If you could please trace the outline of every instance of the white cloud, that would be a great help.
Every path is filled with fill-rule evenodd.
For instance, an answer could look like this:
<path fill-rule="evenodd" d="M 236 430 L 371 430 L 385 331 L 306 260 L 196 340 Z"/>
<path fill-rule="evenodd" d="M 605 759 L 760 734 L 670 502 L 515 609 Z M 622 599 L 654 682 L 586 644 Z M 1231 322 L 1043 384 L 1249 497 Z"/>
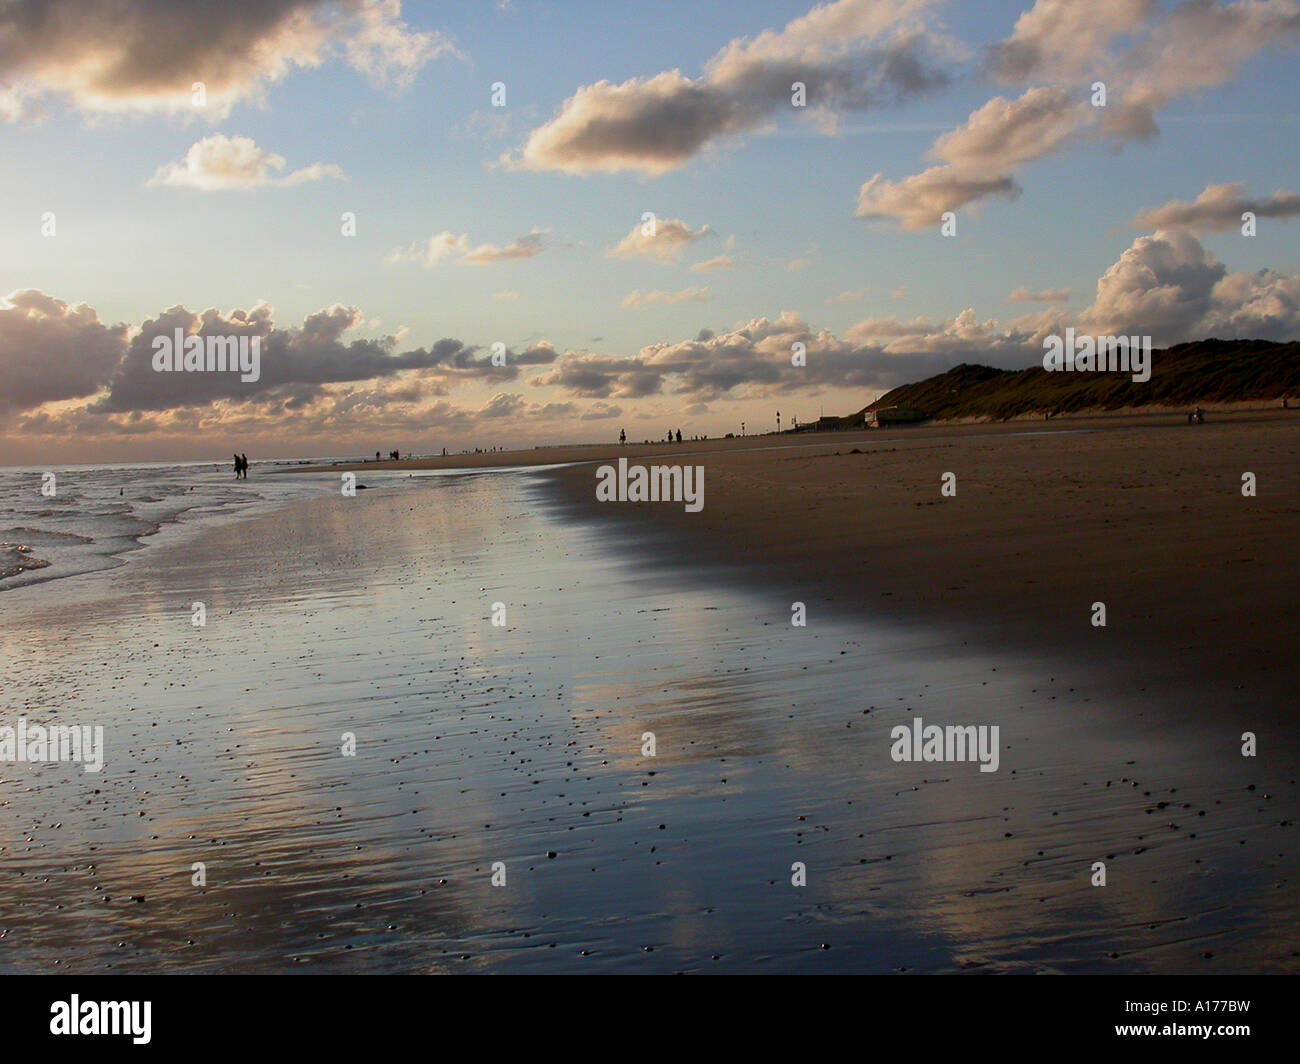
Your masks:
<path fill-rule="evenodd" d="M 652 227 L 647 223 L 638 223 L 613 247 L 606 252 L 607 257 L 628 259 L 641 258 L 668 265 L 678 262 L 687 248 L 712 233 L 710 227 L 706 225 L 696 230 L 680 219 L 656 220 Z"/>
<path fill-rule="evenodd" d="M 488 265 L 502 262 L 527 260 L 541 254 L 545 248 L 544 238 L 548 230 L 534 229 L 530 233 L 502 246 L 486 243 L 472 246 L 468 234 L 445 231 L 391 252 L 387 257 L 388 263 L 417 262 L 427 269 L 432 269 L 445 260 L 453 260 L 464 265 Z"/>
<path fill-rule="evenodd" d="M 266 186 L 290 186 L 332 178 L 342 180 L 344 176 L 340 167 L 330 164 L 316 163 L 282 175 L 286 162 L 283 157 L 257 147 L 252 139 L 240 136 L 231 137 L 215 134 L 194 143 L 181 161 L 168 164 L 159 168 L 147 184 L 154 186 L 186 187 L 206 191 L 256 188 Z"/>
<path fill-rule="evenodd" d="M 1134 217 L 1133 227 L 1143 229 L 1186 229 L 1203 232 L 1226 231 L 1242 227 L 1242 213 L 1251 212 L 1258 218 L 1289 218 L 1300 214 L 1300 194 L 1280 190 L 1267 197 L 1250 197 L 1246 195 L 1244 182 L 1208 185 L 1193 202 L 1171 201 L 1158 207 L 1144 209 Z"/>
<path fill-rule="evenodd" d="M 711 294 L 709 288 L 690 287 L 677 292 L 653 291 L 643 293 L 639 290 L 632 291 L 621 301 L 620 306 L 626 309 L 637 309 L 655 305 L 669 305 L 686 302 L 702 303 L 711 300 Z"/>

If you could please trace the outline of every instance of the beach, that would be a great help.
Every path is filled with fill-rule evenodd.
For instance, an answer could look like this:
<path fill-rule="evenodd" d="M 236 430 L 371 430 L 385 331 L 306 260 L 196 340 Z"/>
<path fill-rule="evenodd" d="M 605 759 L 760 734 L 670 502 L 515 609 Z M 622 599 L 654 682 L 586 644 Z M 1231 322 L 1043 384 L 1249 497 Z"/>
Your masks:
<path fill-rule="evenodd" d="M 1298 422 L 1281 412 L 1241 412 L 1195 427 L 1155 416 L 642 446 L 641 456 L 704 467 L 704 506 L 596 502 L 596 469 L 633 448 L 456 457 L 508 468 L 468 475 L 410 465 L 359 474 L 356 497 L 342 495 L 336 470 L 292 472 L 321 486 L 247 513 L 173 530 L 120 566 L 0 592 L 7 717 L 104 727 L 104 766 L 0 764 L 0 967 L 7 971 L 708 972 L 1294 972 L 1300 947 L 1294 831 L 1300 746 L 1293 718 Z M 998 765 L 896 761 L 894 729 L 917 721 L 998 728 Z M 1245 731 L 1257 736 L 1257 756 L 1241 756 Z M 1256 474 L 1257 495 L 1241 495 L 1244 471 Z M 956 495 L 940 494 L 943 473 L 956 473 Z"/>

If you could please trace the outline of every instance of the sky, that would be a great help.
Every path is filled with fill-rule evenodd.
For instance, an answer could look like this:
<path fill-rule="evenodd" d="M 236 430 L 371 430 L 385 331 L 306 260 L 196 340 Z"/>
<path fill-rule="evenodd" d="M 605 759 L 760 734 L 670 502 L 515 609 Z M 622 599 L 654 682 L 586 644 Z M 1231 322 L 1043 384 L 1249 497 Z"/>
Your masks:
<path fill-rule="evenodd" d="M 395 0 L 0 1 L 0 464 L 336 455 L 612 440 L 760 431 L 859 409 L 891 387 L 973 361 L 1012 369 L 1041 363 L 1044 338 L 1064 331 L 1151 336 L 1156 347 L 1210 336 L 1290 340 L 1300 336 L 1298 0 L 1021 0 L 927 0 L 560 2 L 399 3 Z M 154 370 L 157 337 L 183 335 L 258 337 L 261 376 Z"/>

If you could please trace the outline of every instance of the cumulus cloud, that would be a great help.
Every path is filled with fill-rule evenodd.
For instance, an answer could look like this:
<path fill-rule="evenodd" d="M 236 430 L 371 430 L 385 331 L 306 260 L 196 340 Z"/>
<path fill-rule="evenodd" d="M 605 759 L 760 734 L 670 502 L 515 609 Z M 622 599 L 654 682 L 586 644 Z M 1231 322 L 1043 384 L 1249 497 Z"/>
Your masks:
<path fill-rule="evenodd" d="M 1231 273 L 1186 232 L 1162 232 L 1139 238 L 1099 280 L 1095 302 L 1079 315 L 1067 317 L 1059 303 L 1068 298 L 1068 290 L 1020 291 L 1012 295 L 1050 305 L 1007 321 L 980 318 L 972 307 L 947 320 L 866 318 L 837 336 L 787 311 L 775 319 L 760 318 L 721 333 L 703 329 L 693 340 L 650 345 L 629 358 L 569 350 L 527 382 L 536 387 L 554 387 L 578 397 L 601 400 L 638 400 L 661 395 L 698 402 L 793 393 L 824 387 L 886 388 L 944 371 L 964 361 L 1011 368 L 1040 364 L 1045 337 L 1060 334 L 1068 324 L 1098 334 L 1151 335 L 1157 347 L 1209 336 L 1287 340 L 1300 335 L 1300 276 L 1273 272 Z M 807 366 L 791 367 L 792 344 L 805 344 Z"/>
<path fill-rule="evenodd" d="M 734 268 L 734 262 L 731 257 L 724 254 L 695 264 L 690 267 L 692 272 L 708 272 L 722 270 L 728 270 Z"/>
<path fill-rule="evenodd" d="M 1011 84 L 1046 83 L 1030 87 L 1015 101 L 997 97 L 973 112 L 963 125 L 937 138 L 929 154 L 946 165 L 894 182 L 877 174 L 859 190 L 859 217 L 893 219 L 905 230 L 933 225 L 938 213 L 995 196 L 1014 195 L 1016 171 L 1028 162 L 1052 155 L 1081 140 L 1085 132 L 1094 138 L 1119 142 L 1148 139 L 1157 134 L 1156 112 L 1178 98 L 1228 83 L 1248 61 L 1268 48 L 1292 45 L 1300 38 L 1300 3 L 1295 0 L 1237 0 L 1231 3 L 1189 0 L 1167 9 L 1145 0 L 1095 0 L 1084 5 L 1070 0 L 1040 0 L 1017 20 L 1012 36 L 990 48 L 985 67 L 997 80 Z M 1092 108 L 1090 96 L 1093 78 L 1107 85 L 1107 106 Z"/>
<path fill-rule="evenodd" d="M 432 269 L 445 260 L 452 260 L 465 265 L 488 265 L 501 262 L 527 260 L 541 254 L 545 247 L 545 236 L 549 230 L 536 229 L 504 246 L 487 243 L 476 245 L 471 244 L 468 234 L 455 234 L 447 230 L 434 235 L 423 241 L 418 241 L 403 249 L 396 249 L 386 257 L 389 262 L 417 262 L 427 269 Z"/>
<path fill-rule="evenodd" d="M 1011 37 L 990 47 L 985 68 L 1000 81 L 1017 84 L 1044 77 L 1081 79 L 1096 67 L 1097 57 L 1117 37 L 1137 30 L 1153 11 L 1153 0 L 1092 0 L 1084 5 L 1072 0 L 1038 0 L 1032 8 L 1018 17 Z"/>
<path fill-rule="evenodd" d="M 35 101 L 54 95 L 87 114 L 149 111 L 203 113 L 223 119 L 238 102 L 260 102 L 266 87 L 297 69 L 311 69 L 338 58 L 381 87 L 406 88 L 425 64 L 442 55 L 459 54 L 451 40 L 438 32 L 413 30 L 401 17 L 401 0 L 223 0 L 219 3 L 176 3 L 171 0 L 115 0 L 111 3 L 86 3 L 81 0 L 12 0 L 0 6 L 0 79 Z M 207 99 L 202 112 L 194 106 L 191 93 L 194 82 L 203 82 Z"/>
<path fill-rule="evenodd" d="M 779 113 L 792 110 L 792 85 L 799 81 L 806 87 L 807 105 L 815 118 L 894 104 L 947 84 L 938 61 L 951 58 L 958 49 L 949 39 L 926 26 L 935 22 L 931 0 L 838 0 L 818 6 L 782 29 L 732 41 L 707 62 L 700 77 L 692 78 L 674 70 L 618 83 L 603 81 L 577 89 L 549 122 L 531 132 L 518 154 L 506 156 L 507 164 L 533 170 L 551 170 L 574 174 L 628 171 L 654 176 L 679 168 L 718 138 L 754 131 Z"/>
<path fill-rule="evenodd" d="M 1014 101 L 997 96 L 975 111 L 964 124 L 938 137 L 928 154 L 944 163 L 897 182 L 888 181 L 878 172 L 859 189 L 857 217 L 890 219 L 906 230 L 920 230 L 937 224 L 942 214 L 994 196 L 1014 200 L 1022 191 L 1011 174 L 1023 163 L 1055 152 L 1093 119 L 1091 106 L 1062 88 L 1033 88 Z"/>
<path fill-rule="evenodd" d="M 677 292 L 653 291 L 643 293 L 639 290 L 635 290 L 624 297 L 619 306 L 626 309 L 636 309 L 656 305 L 669 305 L 686 302 L 707 302 L 712 298 L 709 288 L 690 287 Z"/>
<path fill-rule="evenodd" d="M 1084 315 L 1100 333 L 1127 333 L 1135 330 L 1145 334 L 1182 338 L 1194 322 L 1202 320 L 1210 309 L 1214 286 L 1227 275 L 1226 267 L 1215 259 L 1192 235 L 1182 232 L 1161 232 L 1136 240 L 1098 281 L 1096 300 Z"/>
<path fill-rule="evenodd" d="M 1101 117 L 1102 132 L 1120 139 L 1148 139 L 1158 134 L 1155 113 L 1180 97 L 1219 86 L 1231 81 L 1245 64 L 1270 47 L 1293 47 L 1300 36 L 1300 4 L 1293 0 L 1238 0 L 1232 3 L 1213 3 L 1206 0 L 1187 0 L 1150 22 L 1134 45 L 1114 60 L 1116 71 L 1112 78 L 1119 90 L 1117 102 L 1113 99 Z"/>
<path fill-rule="evenodd" d="M 1008 303 L 1063 303 L 1069 300 L 1070 292 L 1069 288 L 1043 290 L 1035 292 L 1022 285 L 1016 288 L 1007 298 Z"/>
<path fill-rule="evenodd" d="M 889 219 L 897 222 L 902 229 L 915 231 L 938 225 L 944 212 L 955 211 L 969 203 L 995 195 L 1010 200 L 1019 197 L 1021 189 L 1011 177 L 1003 175 L 982 176 L 963 172 L 960 168 L 945 165 L 932 168 L 898 182 L 888 181 L 878 172 L 860 188 L 855 217 L 870 219 Z"/>
<path fill-rule="evenodd" d="M 869 290 L 865 287 L 861 288 L 842 292 L 833 297 L 824 300 L 825 306 L 858 302 L 865 298 Z"/>
<path fill-rule="evenodd" d="M 287 161 L 281 156 L 257 147 L 252 139 L 240 136 L 230 137 L 215 133 L 193 144 L 181 161 L 168 164 L 158 169 L 148 183 L 155 186 L 185 187 L 206 191 L 254 188 L 264 186 L 290 186 L 332 178 L 343 179 L 343 171 L 337 165 L 317 163 L 281 175 Z"/>
<path fill-rule="evenodd" d="M 137 327 L 103 324 L 91 307 L 74 306 L 35 290 L 16 291 L 0 307 L 0 415 L 21 434 L 83 439 L 94 433 L 199 435 L 213 432 L 328 433 L 420 431 L 432 423 L 449 432 L 547 419 L 573 421 L 644 413 L 639 401 L 664 396 L 677 409 L 718 401 L 807 393 L 826 388 L 884 389 L 973 361 L 1012 369 L 1039 363 L 1043 339 L 1071 325 L 1094 334 L 1151 335 L 1156 347 L 1209 336 L 1290 340 L 1300 334 L 1300 274 L 1231 271 L 1184 229 L 1139 236 L 1098 280 L 1094 302 L 1079 314 L 1065 314 L 1066 290 L 1016 290 L 1011 299 L 1046 304 L 1009 320 L 982 318 L 971 307 L 947 319 L 871 317 L 836 335 L 789 311 L 719 330 L 701 329 L 693 339 L 647 345 L 631 355 L 558 349 L 543 341 L 508 352 L 505 366 L 492 366 L 490 352 L 449 337 L 424 348 L 400 349 L 399 335 L 358 337 L 367 320 L 356 307 L 335 304 L 309 315 L 298 325 L 280 325 L 267 305 L 226 312 L 172 307 Z M 262 379 L 246 384 L 234 373 L 160 373 L 152 370 L 153 339 L 178 329 L 185 335 L 259 337 Z M 453 387 L 491 385 L 494 396 L 479 409 L 455 407 L 442 400 Z M 806 349 L 806 366 L 790 365 L 796 342 Z M 683 293 L 666 293 L 661 300 L 640 296 L 640 304 L 675 301 Z M 531 388 L 552 390 L 535 402 L 526 398 Z M 511 382 L 527 385 L 522 394 L 505 390 Z"/>
<path fill-rule="evenodd" d="M 0 417 L 49 402 L 85 398 L 97 393 L 104 385 L 126 351 L 128 328 L 123 325 L 108 326 L 101 322 L 94 310 L 84 304 L 72 305 L 32 288 L 14 291 L 0 302 Z"/>
<path fill-rule="evenodd" d="M 1029 90 L 1015 100 L 995 97 L 971 114 L 965 124 L 940 136 L 931 149 L 931 156 L 956 166 L 1004 175 L 1025 162 L 1052 154 L 1071 138 L 1081 126 L 1092 120 L 1094 109 L 1076 94 L 1059 87 L 1044 87 Z"/>
<path fill-rule="evenodd" d="M 1157 347 L 1209 336 L 1232 339 L 1294 340 L 1300 333 L 1300 275 L 1284 275 L 1270 269 L 1256 272 L 1230 272 L 1189 231 L 1161 231 L 1136 239 L 1098 281 L 1096 300 L 1083 314 L 1084 323 L 1100 334 L 1151 334 Z"/>
<path fill-rule="evenodd" d="M 698 402 L 802 392 L 821 387 L 885 388 L 945 370 L 960 361 L 981 357 L 1023 364 L 1030 357 L 1035 340 L 1048 326 L 1001 331 L 995 323 L 975 323 L 973 310 L 950 322 L 937 324 L 878 319 L 860 323 L 842 337 L 813 327 L 789 311 L 775 319 L 759 318 L 718 335 L 706 330 L 693 340 L 647 346 L 630 359 L 585 352 L 566 352 L 554 365 L 529 381 L 536 386 L 555 386 L 581 398 L 634 400 L 663 394 Z M 807 366 L 791 366 L 792 344 L 805 344 Z"/>
<path fill-rule="evenodd" d="M 1252 212 L 1259 218 L 1288 218 L 1300 214 L 1300 194 L 1280 190 L 1267 197 L 1250 197 L 1246 195 L 1244 183 L 1209 184 L 1193 202 L 1171 201 L 1161 206 L 1140 210 L 1133 220 L 1133 227 L 1145 230 L 1160 229 L 1185 229 L 1204 232 L 1227 231 L 1241 227 L 1243 213 Z"/>
<path fill-rule="evenodd" d="M 605 253 L 608 257 L 628 259 L 642 258 L 666 265 L 679 262 L 686 248 L 711 234 L 711 228 L 706 225 L 697 230 L 680 219 L 655 220 L 654 224 L 640 223 L 634 225 L 628 234 Z"/>

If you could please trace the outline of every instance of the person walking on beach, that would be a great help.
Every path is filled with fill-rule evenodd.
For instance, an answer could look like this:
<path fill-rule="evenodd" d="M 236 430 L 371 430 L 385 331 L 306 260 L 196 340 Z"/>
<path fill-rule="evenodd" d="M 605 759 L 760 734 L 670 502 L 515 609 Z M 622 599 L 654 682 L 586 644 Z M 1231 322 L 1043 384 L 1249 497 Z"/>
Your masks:
<path fill-rule="evenodd" d="M 625 430 L 621 430 L 619 438 L 620 445 L 624 445 L 626 442 L 626 434 Z"/>
<path fill-rule="evenodd" d="M 233 456 L 234 470 L 236 478 L 238 479 L 242 471 L 242 465 L 240 455 L 236 452 Z"/>
<path fill-rule="evenodd" d="M 676 442 L 681 443 L 682 441 L 682 434 L 679 428 L 676 432 Z"/>
<path fill-rule="evenodd" d="M 246 481 L 249 466 L 249 462 L 247 458 L 246 454 L 240 454 L 240 463 L 243 477 Z"/>

